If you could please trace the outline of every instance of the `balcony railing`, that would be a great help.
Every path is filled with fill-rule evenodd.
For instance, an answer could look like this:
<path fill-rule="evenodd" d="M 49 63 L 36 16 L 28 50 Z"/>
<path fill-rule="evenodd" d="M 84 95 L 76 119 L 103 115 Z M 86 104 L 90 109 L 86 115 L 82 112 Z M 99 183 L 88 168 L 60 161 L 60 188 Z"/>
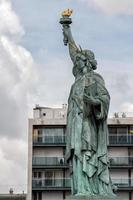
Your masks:
<path fill-rule="evenodd" d="M 65 165 L 64 158 L 65 157 L 33 157 L 32 161 L 32 165 L 36 166 L 40 166 L 38 165 L 43 166 L 61 166 Z"/>
<path fill-rule="evenodd" d="M 32 183 L 32 187 L 37 189 L 50 188 L 70 188 L 70 178 L 65 178 L 67 179 L 39 179 L 41 180 L 37 179 L 33 179 Z"/>
<path fill-rule="evenodd" d="M 33 144 L 36 145 L 51 144 L 65 144 L 66 140 L 65 135 L 44 135 L 46 136 L 33 137 Z"/>
<path fill-rule="evenodd" d="M 64 135 L 45 135 L 43 136 L 33 137 L 33 144 L 36 145 L 54 144 L 65 144 L 66 142 L 66 136 Z M 116 144 L 120 145 L 122 144 L 129 145 L 133 145 L 133 134 L 127 134 L 129 135 L 124 134 L 118 135 L 113 134 L 109 134 L 109 144 L 112 145 L 118 145 Z"/>
<path fill-rule="evenodd" d="M 69 188 L 71 187 L 71 183 L 70 178 L 65 178 L 67 179 L 33 179 L 32 181 L 32 185 L 33 189 L 40 189 L 55 188 Z M 117 186 L 119 188 L 117 189 L 122 188 L 126 188 L 133 187 L 133 179 L 112 179 L 113 184 Z"/>
<path fill-rule="evenodd" d="M 109 134 L 109 144 L 114 144 L 112 145 L 119 144 L 132 144 L 133 146 L 133 134 L 127 134 L 129 135 L 124 134 L 118 135 L 113 134 Z"/>
<path fill-rule="evenodd" d="M 118 188 L 122 188 L 133 187 L 133 179 L 112 179 L 113 184 L 117 186 Z"/>
<path fill-rule="evenodd" d="M 111 157 L 109 158 L 110 164 L 110 166 L 122 166 L 120 167 L 124 166 L 128 166 L 132 167 L 133 165 L 133 157 Z"/>
<path fill-rule="evenodd" d="M 63 157 L 33 157 L 32 160 L 32 165 L 35 166 L 61 166 L 68 165 L 65 162 L 65 158 Z M 109 157 L 110 165 L 110 166 L 114 166 L 133 167 L 133 157 Z"/>

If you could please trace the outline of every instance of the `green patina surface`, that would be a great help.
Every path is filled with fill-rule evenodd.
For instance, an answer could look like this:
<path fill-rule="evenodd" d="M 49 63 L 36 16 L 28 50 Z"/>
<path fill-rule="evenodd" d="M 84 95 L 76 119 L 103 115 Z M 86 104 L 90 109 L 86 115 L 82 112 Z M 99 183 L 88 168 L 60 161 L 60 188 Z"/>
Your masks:
<path fill-rule="evenodd" d="M 110 197 L 102 196 L 98 195 L 100 196 L 89 196 L 91 197 L 83 196 L 84 197 L 78 196 L 69 196 L 65 199 L 68 200 L 116 200 L 116 197 Z M 119 199 L 117 198 L 117 200 L 121 200 Z"/>
<path fill-rule="evenodd" d="M 63 28 L 64 44 L 68 46 L 71 59 L 73 63 L 73 74 L 75 78 L 75 82 L 72 85 L 68 101 L 67 126 L 67 137 L 66 158 L 67 162 L 69 162 L 71 170 L 71 181 L 72 195 L 77 198 L 83 196 L 92 198 L 94 195 L 100 199 L 100 196 L 105 197 L 105 199 L 117 198 L 113 192 L 113 187 L 109 173 L 108 164 L 107 148 L 108 140 L 108 136 L 107 119 L 109 107 L 110 100 L 110 96 L 105 86 L 104 80 L 101 75 L 95 72 L 97 65 L 97 61 L 95 60 L 95 56 L 93 52 L 89 50 L 83 50 L 77 46 L 72 36 L 70 25 L 72 22 L 71 18 L 65 16 L 61 18 L 60 22 Z"/>

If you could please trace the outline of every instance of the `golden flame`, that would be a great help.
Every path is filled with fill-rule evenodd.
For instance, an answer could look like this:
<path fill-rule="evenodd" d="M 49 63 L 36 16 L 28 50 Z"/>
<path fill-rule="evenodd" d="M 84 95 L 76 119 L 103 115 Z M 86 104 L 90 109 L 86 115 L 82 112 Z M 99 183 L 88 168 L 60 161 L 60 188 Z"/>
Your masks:
<path fill-rule="evenodd" d="M 62 16 L 65 16 L 70 17 L 72 15 L 73 11 L 72 9 L 67 9 L 62 12 Z"/>

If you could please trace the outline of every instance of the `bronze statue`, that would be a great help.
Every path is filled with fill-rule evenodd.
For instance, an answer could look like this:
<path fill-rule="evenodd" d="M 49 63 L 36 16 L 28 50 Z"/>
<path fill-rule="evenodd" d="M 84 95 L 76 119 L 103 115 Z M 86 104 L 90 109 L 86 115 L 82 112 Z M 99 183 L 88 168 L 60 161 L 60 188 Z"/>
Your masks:
<path fill-rule="evenodd" d="M 64 44 L 68 46 L 71 59 L 73 63 L 73 74 L 75 78 L 75 81 L 72 85 L 68 101 L 67 124 L 67 136 L 66 155 L 66 159 L 69 163 L 71 167 L 71 182 L 72 194 L 76 197 L 95 197 L 99 200 L 101 196 L 102 199 L 117 198 L 113 192 L 113 186 L 110 178 L 108 166 L 109 165 L 107 153 L 108 136 L 107 119 L 109 107 L 110 100 L 110 96 L 105 86 L 104 80 L 101 75 L 95 72 L 97 68 L 97 61 L 95 60 L 95 56 L 93 52 L 89 50 L 84 50 L 80 47 L 77 46 L 72 36 L 70 25 L 72 22 L 70 15 L 72 14 L 72 10 L 68 9 L 62 13 L 62 18 L 59 20 L 63 27 Z"/>

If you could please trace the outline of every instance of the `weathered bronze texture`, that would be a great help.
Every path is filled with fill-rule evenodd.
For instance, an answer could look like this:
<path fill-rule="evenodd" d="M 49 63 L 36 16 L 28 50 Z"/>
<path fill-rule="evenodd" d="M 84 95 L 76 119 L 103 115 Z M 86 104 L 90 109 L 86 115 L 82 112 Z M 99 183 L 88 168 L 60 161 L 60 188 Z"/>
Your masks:
<path fill-rule="evenodd" d="M 71 59 L 73 63 L 73 74 L 75 78 L 75 82 L 72 85 L 68 101 L 67 124 L 67 131 L 66 160 L 70 165 L 71 171 L 71 181 L 72 195 L 77 198 L 81 197 L 88 197 L 92 198 L 93 196 L 101 198 L 99 196 L 105 197 L 105 199 L 116 198 L 116 197 L 113 191 L 114 187 L 111 181 L 110 175 L 109 175 L 107 150 L 108 138 L 107 118 L 108 114 L 110 100 L 110 96 L 105 86 L 105 82 L 101 75 L 95 72 L 97 67 L 97 63 L 94 53 L 90 50 L 84 50 L 76 45 L 72 35 L 70 25 L 72 21 L 70 17 L 65 15 L 59 20 L 63 28 L 64 44 L 68 46 Z"/>

